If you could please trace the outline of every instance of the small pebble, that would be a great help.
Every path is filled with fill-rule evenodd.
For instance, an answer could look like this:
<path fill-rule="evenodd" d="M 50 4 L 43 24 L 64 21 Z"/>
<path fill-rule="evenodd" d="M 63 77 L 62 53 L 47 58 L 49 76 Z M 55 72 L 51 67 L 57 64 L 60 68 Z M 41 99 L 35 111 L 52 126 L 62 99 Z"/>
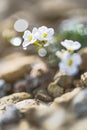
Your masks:
<path fill-rule="evenodd" d="M 53 100 L 51 96 L 49 96 L 46 89 L 41 87 L 38 88 L 33 91 L 33 93 L 35 98 L 45 102 L 51 102 Z"/>
<path fill-rule="evenodd" d="M 47 89 L 48 90 L 48 94 L 53 97 L 55 98 L 61 96 L 64 92 L 64 88 L 63 88 L 57 84 L 55 83 L 57 82 L 52 82 L 54 83 L 50 83 Z"/>
<path fill-rule="evenodd" d="M 0 80 L 0 97 L 2 97 L 6 95 L 6 84 L 5 80 L 1 79 Z"/>
<path fill-rule="evenodd" d="M 82 74 L 81 77 L 81 82 L 85 88 L 86 86 L 87 88 L 87 72 L 86 72 Z"/>
<path fill-rule="evenodd" d="M 24 80 L 21 80 L 17 81 L 14 85 L 14 92 L 25 92 L 26 90 L 26 81 Z"/>
<path fill-rule="evenodd" d="M 6 113 L 1 114 L 0 117 L 0 123 L 3 124 L 15 122 L 19 122 L 18 121 L 21 117 L 21 115 L 19 111 L 15 106 L 15 105 L 11 106 L 4 112 Z"/>
<path fill-rule="evenodd" d="M 65 72 L 59 71 L 54 77 L 54 81 L 56 81 L 56 83 L 60 86 L 64 88 L 68 88 L 72 87 L 73 83 L 73 77 L 72 76 L 68 76 Z"/>

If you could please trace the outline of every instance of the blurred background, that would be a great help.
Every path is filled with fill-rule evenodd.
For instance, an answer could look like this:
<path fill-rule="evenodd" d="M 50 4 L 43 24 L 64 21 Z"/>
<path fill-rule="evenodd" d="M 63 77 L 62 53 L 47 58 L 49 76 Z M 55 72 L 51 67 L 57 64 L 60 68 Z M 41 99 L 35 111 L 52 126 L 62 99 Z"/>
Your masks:
<path fill-rule="evenodd" d="M 8 19 L 11 20 L 11 18 L 16 18 L 14 19 L 22 18 L 26 18 L 31 24 L 31 25 L 35 26 L 39 26 L 45 24 L 50 26 L 50 25 L 56 28 L 62 20 L 69 18 L 75 17 L 80 18 L 78 17 L 85 19 L 87 14 L 86 10 L 87 6 L 86 8 L 87 1 L 85 0 L 54 0 L 43 0 L 45 1 L 39 0 L 18 0 L 20 1 L 14 0 L 0 0 L 0 22 L 2 22 L 8 20 Z"/>
<path fill-rule="evenodd" d="M 2 43 L 5 41 L 3 40 L 17 36 L 22 35 L 22 32 L 21 34 L 17 34 L 13 27 L 16 20 L 21 19 L 25 19 L 29 24 L 29 29 L 31 29 L 34 27 L 38 27 L 44 25 L 49 26 L 47 27 L 52 27 L 54 28 L 56 32 L 60 30 L 69 30 L 69 31 L 73 29 L 74 31 L 74 27 L 79 30 L 81 32 L 84 26 L 86 27 L 87 21 L 87 14 L 86 5 L 87 1 L 85 0 L 53 0 L 43 0 L 45 1 L 39 0 L 18 0 L 20 1 L 14 0 L 0 0 L 0 40 L 0 44 L 4 44 L 1 46 L 5 46 L 3 45 L 8 43 Z M 85 29 L 85 35 L 87 31 L 87 29 Z M 3 50 L 3 47 L 1 47 L 2 48 Z M 81 25 L 78 25 L 79 24 Z M 76 26 L 77 25 L 79 26 Z"/>

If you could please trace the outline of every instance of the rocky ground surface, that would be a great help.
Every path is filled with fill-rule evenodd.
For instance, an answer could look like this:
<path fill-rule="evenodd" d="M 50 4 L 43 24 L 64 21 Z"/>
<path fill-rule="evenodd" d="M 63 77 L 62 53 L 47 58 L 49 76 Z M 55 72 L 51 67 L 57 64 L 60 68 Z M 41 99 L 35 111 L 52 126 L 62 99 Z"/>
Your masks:
<path fill-rule="evenodd" d="M 0 130 L 54 130 L 87 130 L 87 97 L 87 71 L 86 73 L 87 67 L 87 63 L 85 59 L 86 59 L 87 55 L 87 48 L 86 48 L 84 49 L 83 49 L 79 52 L 83 58 L 83 62 L 81 66 L 80 65 L 80 70 L 79 74 L 75 77 L 69 76 L 67 76 L 65 72 L 61 72 L 55 67 L 52 66 L 43 59 L 38 56 L 33 54 L 31 55 L 27 55 L 21 52 L 14 52 L 10 54 L 1 57 L 0 70 L 0 103 Z"/>
<path fill-rule="evenodd" d="M 65 94 L 60 97 L 55 98 L 53 102 L 49 102 L 47 103 L 37 99 L 33 99 L 29 93 L 20 92 L 20 93 L 13 94 L 9 96 L 4 97 L 0 99 L 0 130 L 15 130 L 13 129 L 20 130 L 61 130 L 84 130 L 82 129 L 86 130 L 87 128 L 87 120 L 86 116 L 87 112 L 87 89 L 76 88 L 71 92 L 69 92 Z"/>

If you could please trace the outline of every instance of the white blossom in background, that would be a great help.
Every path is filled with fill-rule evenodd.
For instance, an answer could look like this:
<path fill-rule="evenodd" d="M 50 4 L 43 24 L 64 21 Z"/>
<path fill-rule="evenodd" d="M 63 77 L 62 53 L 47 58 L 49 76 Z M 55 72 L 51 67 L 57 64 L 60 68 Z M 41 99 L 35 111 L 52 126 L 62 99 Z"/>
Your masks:
<path fill-rule="evenodd" d="M 29 24 L 25 19 L 18 19 L 14 24 L 14 29 L 18 32 L 23 32 L 28 28 Z"/>
<path fill-rule="evenodd" d="M 10 39 L 10 43 L 14 46 L 20 46 L 22 42 L 22 38 L 20 37 L 15 37 Z"/>
<path fill-rule="evenodd" d="M 62 55 L 62 51 L 57 51 L 55 54 L 57 57 L 61 59 Z"/>
<path fill-rule="evenodd" d="M 47 55 L 47 52 L 45 48 L 40 48 L 38 51 L 38 55 L 41 57 L 43 57 Z"/>
<path fill-rule="evenodd" d="M 78 73 L 79 69 L 78 67 L 82 62 L 81 56 L 77 53 L 71 54 L 69 52 L 65 52 L 62 57 L 61 62 L 59 64 L 59 68 L 61 71 L 65 71 L 67 74 L 68 75 L 76 75 Z"/>
<path fill-rule="evenodd" d="M 28 45 L 33 44 L 37 41 L 36 36 L 35 38 L 35 34 L 37 30 L 36 28 L 33 28 L 32 32 L 31 32 L 28 30 L 25 31 L 23 37 L 24 40 L 22 46 L 23 44 L 23 48 L 26 48 Z"/>
<path fill-rule="evenodd" d="M 78 41 L 66 40 L 65 40 L 61 42 L 61 45 L 67 49 L 67 50 L 74 51 L 80 49 L 81 45 Z"/>
<path fill-rule="evenodd" d="M 45 26 L 40 27 L 38 28 L 38 32 L 36 34 L 36 38 L 41 41 L 51 41 L 54 34 L 54 29 L 52 28 L 48 28 Z"/>

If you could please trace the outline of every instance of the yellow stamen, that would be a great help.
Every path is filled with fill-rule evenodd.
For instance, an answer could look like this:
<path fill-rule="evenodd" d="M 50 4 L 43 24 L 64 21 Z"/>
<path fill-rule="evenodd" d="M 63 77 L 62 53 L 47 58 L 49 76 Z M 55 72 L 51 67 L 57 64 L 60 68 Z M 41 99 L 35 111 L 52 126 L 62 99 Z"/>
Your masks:
<path fill-rule="evenodd" d="M 48 42 L 46 41 L 42 41 L 43 44 L 46 44 Z"/>
<path fill-rule="evenodd" d="M 38 41 L 36 41 L 32 44 L 35 45 L 42 47 L 42 44 L 38 43 Z"/>
<path fill-rule="evenodd" d="M 31 34 L 28 38 L 30 42 L 33 38 L 33 37 Z"/>
<path fill-rule="evenodd" d="M 73 52 L 74 54 L 74 50 L 70 49 L 67 50 L 72 54 Z"/>
<path fill-rule="evenodd" d="M 72 66 L 73 62 L 72 58 L 71 60 L 70 58 L 67 63 L 68 66 Z"/>
<path fill-rule="evenodd" d="M 44 38 L 46 38 L 48 34 L 44 32 L 43 35 Z"/>

